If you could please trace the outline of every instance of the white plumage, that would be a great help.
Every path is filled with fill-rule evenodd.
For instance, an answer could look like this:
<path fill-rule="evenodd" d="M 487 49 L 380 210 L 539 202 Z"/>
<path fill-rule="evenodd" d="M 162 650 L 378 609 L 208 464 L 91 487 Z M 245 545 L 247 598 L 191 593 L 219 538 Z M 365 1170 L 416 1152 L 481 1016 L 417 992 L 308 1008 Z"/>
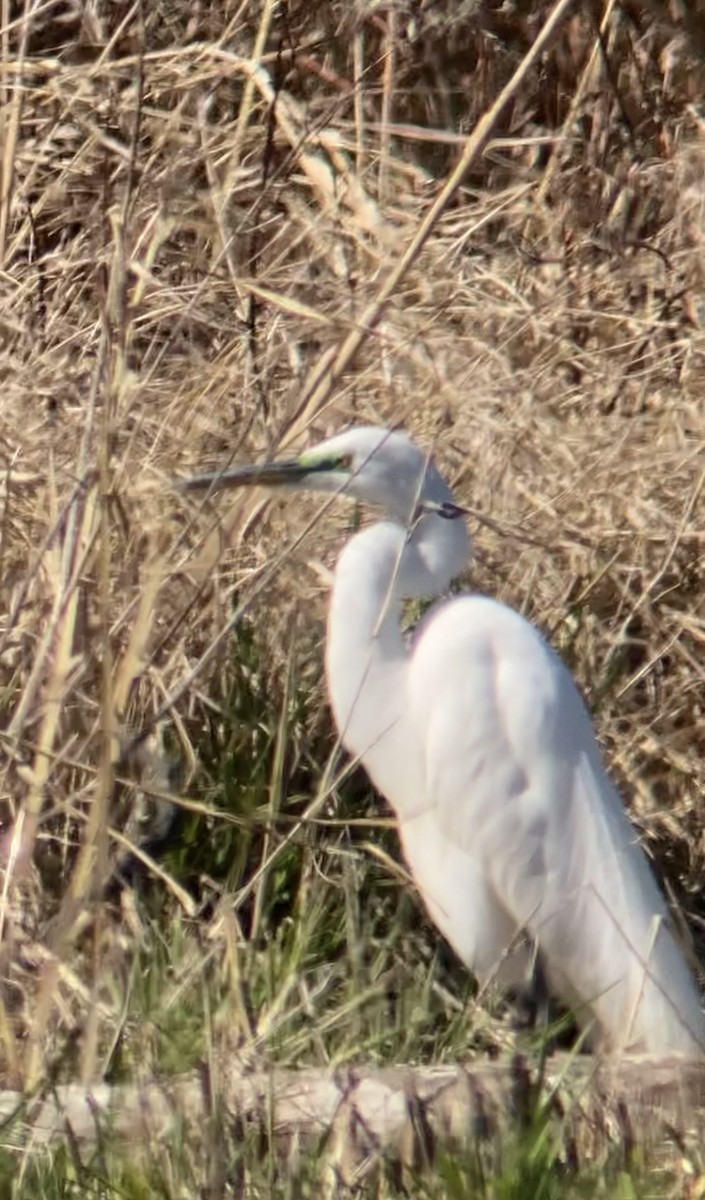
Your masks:
<path fill-rule="evenodd" d="M 325 492 L 338 491 L 382 506 L 389 519 L 359 532 L 345 545 L 336 567 L 328 623 L 326 674 L 335 718 L 345 747 L 361 761 L 396 813 L 405 857 L 433 921 L 479 980 L 518 983 L 526 978 L 528 952 L 523 932 L 537 943 L 549 985 L 588 1027 L 591 1043 L 603 1050 L 701 1056 L 705 1047 L 705 1029 L 698 990 L 672 929 L 668 910 L 618 796 L 604 770 L 589 716 L 569 672 L 534 627 L 511 609 L 487 598 L 466 595 L 436 605 L 425 618 L 410 647 L 400 633 L 401 605 L 406 598 L 437 596 L 466 565 L 470 548 L 466 527 L 449 487 L 417 446 L 403 433 L 360 426 L 337 436 L 290 462 L 242 468 L 192 481 L 189 487 L 286 484 Z"/>

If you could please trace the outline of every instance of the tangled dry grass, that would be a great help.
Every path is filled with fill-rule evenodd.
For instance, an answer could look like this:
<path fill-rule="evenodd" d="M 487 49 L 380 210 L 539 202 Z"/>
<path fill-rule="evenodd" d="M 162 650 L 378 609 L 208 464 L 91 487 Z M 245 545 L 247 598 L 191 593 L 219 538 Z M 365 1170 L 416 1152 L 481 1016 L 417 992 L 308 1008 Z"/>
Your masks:
<path fill-rule="evenodd" d="M 330 561 L 346 525 L 327 525 L 298 547 L 299 515 L 264 507 L 261 497 L 198 511 L 176 494 L 173 478 L 206 465 L 277 451 L 353 421 L 403 424 L 430 445 L 475 514 L 477 558 L 468 582 L 519 607 L 550 634 L 586 690 L 611 764 L 641 831 L 702 947 L 705 637 L 703 539 L 705 340 L 705 127 L 696 103 L 705 81 L 705 60 L 684 17 L 630 3 L 569 4 L 562 25 L 499 114 L 490 141 L 437 211 L 425 241 L 399 265 L 465 150 L 467 137 L 519 65 L 549 13 L 545 3 L 348 6 L 344 4 L 84 4 L 4 6 L 0 50 L 0 336 L 2 495 L 1 622 L 4 999 L 0 1009 L 0 1041 L 7 1075 L 36 1082 L 46 1067 L 50 1029 L 70 1030 L 81 1042 L 84 1077 L 96 1071 L 110 1000 L 100 986 L 126 948 L 118 937 L 105 950 L 105 886 L 132 836 L 115 778 L 147 766 L 168 784 L 159 755 L 120 756 L 133 734 L 167 718 L 189 781 L 198 778 L 199 738 L 228 694 L 233 611 L 250 622 L 274 709 L 282 696 L 293 635 L 314 641 L 325 598 L 309 559 Z M 294 736 L 298 758 L 316 755 L 323 704 L 316 661 L 299 667 L 314 702 Z M 166 877 L 174 904 L 193 914 L 198 902 Z"/>

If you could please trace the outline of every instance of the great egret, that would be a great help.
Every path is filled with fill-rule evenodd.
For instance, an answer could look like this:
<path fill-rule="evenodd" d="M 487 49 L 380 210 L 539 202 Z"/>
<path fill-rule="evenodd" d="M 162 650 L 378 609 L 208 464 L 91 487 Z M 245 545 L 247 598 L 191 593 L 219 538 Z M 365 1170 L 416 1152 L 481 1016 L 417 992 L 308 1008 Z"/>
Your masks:
<path fill-rule="evenodd" d="M 259 485 L 344 494 L 382 507 L 388 518 L 356 534 L 346 544 L 336 565 L 328 621 L 325 674 L 341 742 L 359 759 L 396 814 L 404 854 L 427 909 L 439 929 L 479 980 L 520 985 L 527 973 L 527 934 L 537 946 L 548 984 L 588 1028 L 591 1043 L 603 1051 L 700 1057 L 705 1049 L 705 1028 L 698 990 L 673 931 L 668 910 L 620 800 L 604 769 L 590 719 L 570 673 L 536 629 L 511 608 L 483 596 L 463 595 L 435 605 L 407 645 L 399 628 L 403 600 L 438 596 L 466 565 L 471 547 L 461 507 L 428 456 L 403 433 L 357 426 L 301 454 L 297 459 L 231 469 L 186 481 L 187 490 Z"/>

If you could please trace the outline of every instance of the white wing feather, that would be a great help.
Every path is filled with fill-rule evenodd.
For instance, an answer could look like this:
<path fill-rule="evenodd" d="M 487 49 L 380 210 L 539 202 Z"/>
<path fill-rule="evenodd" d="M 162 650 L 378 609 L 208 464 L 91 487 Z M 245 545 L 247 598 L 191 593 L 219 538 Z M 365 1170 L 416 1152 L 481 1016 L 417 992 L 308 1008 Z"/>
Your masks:
<path fill-rule="evenodd" d="M 482 944 L 481 922 L 486 921 L 481 972 L 486 973 L 489 951 L 501 964 L 512 930 L 525 929 L 538 941 L 551 985 L 593 1030 L 593 1040 L 618 1050 L 697 1055 L 705 1049 L 705 1028 L 697 990 L 671 928 L 668 911 L 618 796 L 602 766 L 590 719 L 570 674 L 536 630 L 514 611 L 482 597 L 464 597 L 443 606 L 427 623 L 414 650 L 408 676 L 411 721 L 422 747 L 428 806 L 416 829 L 401 827 L 402 838 L 415 875 L 415 846 L 423 847 L 428 862 L 429 839 L 436 838 L 439 878 L 458 879 L 464 866 L 473 887 L 448 886 L 441 920 L 430 901 L 432 914 L 466 962 L 477 970 L 467 930 L 474 920 L 474 941 Z M 483 899 L 478 911 L 468 911 L 474 889 Z"/>

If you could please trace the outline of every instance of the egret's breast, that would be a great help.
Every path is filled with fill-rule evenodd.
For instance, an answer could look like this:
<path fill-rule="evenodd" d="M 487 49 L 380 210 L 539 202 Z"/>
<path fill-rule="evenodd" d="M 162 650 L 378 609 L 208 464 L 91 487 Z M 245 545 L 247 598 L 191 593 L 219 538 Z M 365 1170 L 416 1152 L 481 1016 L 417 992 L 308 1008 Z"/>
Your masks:
<path fill-rule="evenodd" d="M 461 959 L 483 983 L 492 981 L 503 987 L 524 983 L 529 967 L 529 955 L 525 945 L 517 940 L 517 925 L 500 905 L 488 884 L 482 866 L 466 853 L 460 851 L 443 835 L 431 810 L 399 824 L 399 833 L 406 861 L 430 917 Z"/>

